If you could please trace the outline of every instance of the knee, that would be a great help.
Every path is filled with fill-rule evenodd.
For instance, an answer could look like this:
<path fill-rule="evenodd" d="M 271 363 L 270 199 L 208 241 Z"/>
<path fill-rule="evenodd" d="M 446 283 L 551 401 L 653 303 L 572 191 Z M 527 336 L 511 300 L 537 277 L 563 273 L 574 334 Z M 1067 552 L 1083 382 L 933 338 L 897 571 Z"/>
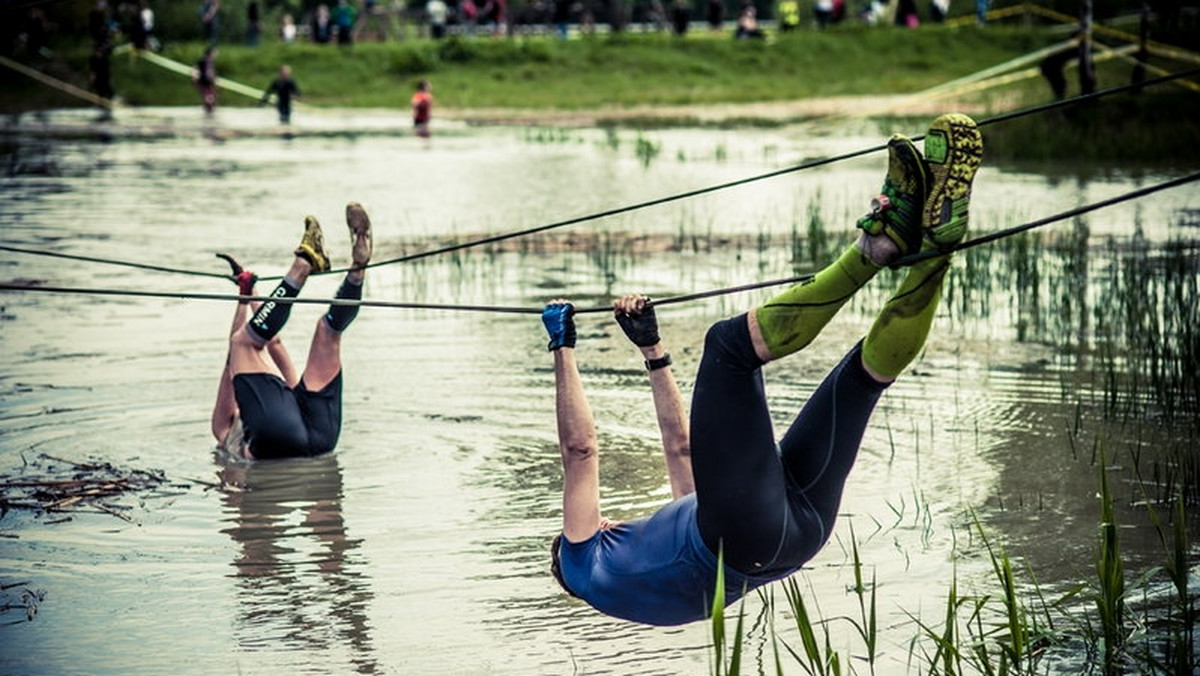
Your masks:
<path fill-rule="evenodd" d="M 261 350 L 265 345 L 262 341 L 251 335 L 246 325 L 241 325 L 230 337 L 230 349 L 237 349 L 235 348 Z"/>

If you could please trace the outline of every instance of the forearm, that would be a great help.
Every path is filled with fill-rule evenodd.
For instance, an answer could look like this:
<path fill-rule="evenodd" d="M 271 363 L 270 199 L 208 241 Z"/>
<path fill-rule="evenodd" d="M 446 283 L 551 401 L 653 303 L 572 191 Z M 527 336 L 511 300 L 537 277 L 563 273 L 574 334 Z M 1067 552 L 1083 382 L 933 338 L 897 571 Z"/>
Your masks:
<path fill-rule="evenodd" d="M 564 453 L 587 454 L 594 455 L 597 445 L 594 421 L 583 387 L 582 382 L 575 359 L 574 349 L 564 347 L 553 352 L 556 386 L 556 417 L 560 447 Z"/>
<path fill-rule="evenodd" d="M 649 372 L 649 378 L 664 451 L 664 455 L 673 497 L 678 498 L 694 492 L 690 451 L 690 437 L 688 419 L 682 396 L 671 369 L 667 366 Z M 668 353 L 661 342 L 653 346 L 639 348 L 645 360 L 661 358 Z"/>

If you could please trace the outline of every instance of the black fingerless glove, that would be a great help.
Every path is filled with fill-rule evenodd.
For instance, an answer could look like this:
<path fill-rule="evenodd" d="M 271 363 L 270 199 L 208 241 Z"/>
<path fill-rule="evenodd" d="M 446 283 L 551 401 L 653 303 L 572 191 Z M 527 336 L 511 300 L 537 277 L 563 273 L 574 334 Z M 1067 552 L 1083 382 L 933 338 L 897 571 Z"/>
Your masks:
<path fill-rule="evenodd" d="M 630 314 L 623 312 L 616 312 L 615 317 L 618 323 L 628 338 L 638 347 L 648 347 L 658 344 L 661 340 L 658 331 L 658 325 L 654 309 L 647 298 L 647 302 L 639 314 Z"/>

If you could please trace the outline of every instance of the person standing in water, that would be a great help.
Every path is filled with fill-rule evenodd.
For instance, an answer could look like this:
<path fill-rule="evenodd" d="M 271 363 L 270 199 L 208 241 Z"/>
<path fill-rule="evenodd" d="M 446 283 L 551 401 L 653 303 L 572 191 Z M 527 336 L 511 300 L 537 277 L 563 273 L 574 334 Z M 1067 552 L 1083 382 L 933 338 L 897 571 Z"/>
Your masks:
<path fill-rule="evenodd" d="M 414 132 L 419 138 L 430 138 L 430 124 L 433 100 L 432 93 L 432 86 L 428 80 L 422 79 L 416 84 L 416 89 L 411 98 L 412 113 Z"/>
<path fill-rule="evenodd" d="M 290 121 L 292 102 L 292 97 L 299 97 L 301 93 L 298 86 L 292 77 L 292 73 L 289 65 L 285 64 L 280 67 L 279 74 L 264 92 L 260 103 L 266 103 L 273 94 L 281 124 L 288 125 Z"/>

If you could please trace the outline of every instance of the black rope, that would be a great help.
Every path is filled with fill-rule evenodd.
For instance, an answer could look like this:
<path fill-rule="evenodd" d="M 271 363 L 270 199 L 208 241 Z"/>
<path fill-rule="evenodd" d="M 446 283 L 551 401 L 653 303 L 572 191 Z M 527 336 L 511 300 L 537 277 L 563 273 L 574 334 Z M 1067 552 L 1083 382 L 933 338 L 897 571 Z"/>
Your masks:
<path fill-rule="evenodd" d="M 816 160 L 728 182 L 714 185 L 521 230 L 481 238 L 439 248 L 370 263 L 366 267 L 370 268 L 416 260 L 520 237 L 625 213 L 743 185 L 783 175 L 839 162 L 863 156 L 886 149 L 886 143 Z M 1002 114 L 977 122 L 980 127 L 1077 104 L 1107 96 L 1167 82 L 1200 74 L 1200 67 L 1150 79 L 1137 84 L 1123 85 Z M 122 261 L 64 254 L 0 245 L 0 250 L 33 255 L 51 256 L 89 262 L 124 266 L 157 271 L 229 279 L 228 275 Z M 353 268 L 345 267 L 314 274 L 335 274 L 348 272 Z M 264 282 L 281 279 L 282 275 L 260 277 Z M 925 134 L 911 137 L 914 142 L 924 139 Z"/>
<path fill-rule="evenodd" d="M 484 245 L 621 214 L 731 188 L 787 174 L 856 158 L 886 149 L 887 143 L 829 157 L 818 159 L 744 178 L 679 193 L 539 226 L 481 238 L 439 248 L 371 263 L 364 267 L 375 267 L 411 261 Z M 981 127 L 1088 101 L 1123 92 L 1155 85 L 1190 76 L 1200 74 L 1200 66 L 1189 70 L 1162 76 L 1134 84 L 1123 85 L 1047 103 L 1000 115 L 977 122 L 977 126 Z M 347 267 L 330 270 L 319 274 L 331 274 L 349 272 L 352 268 Z M 909 137 L 914 142 L 924 139 L 926 134 Z M 280 279 L 280 275 L 262 279 Z"/>
<path fill-rule="evenodd" d="M 5 245 L 0 245 L 0 250 L 32 255 L 43 256 L 94 263 L 106 264 L 155 271 L 224 279 L 232 279 L 231 275 L 210 272 L 175 268 L 149 264 L 102 258 L 23 248 Z"/>
<path fill-rule="evenodd" d="M 261 296 L 247 297 L 229 294 L 148 291 L 24 285 L 0 283 L 0 291 L 27 291 L 53 293 L 205 300 L 273 302 L 277 303 L 343 305 L 348 306 L 461 311 L 515 314 L 540 314 L 543 308 L 485 305 L 465 305 L 343 299 L 316 299 Z M 1032 221 L 965 241 L 948 250 L 923 252 L 898 259 L 892 266 L 910 265 L 919 261 L 986 244 L 1000 239 L 1195 181 L 1200 180 L 1200 171 L 1142 188 L 1093 203 L 1070 209 Z M 652 302 L 656 306 L 669 305 L 785 284 L 794 284 L 812 279 L 814 272 L 799 276 L 770 280 L 657 299 Z M 576 315 L 612 311 L 610 306 L 576 307 Z"/>

